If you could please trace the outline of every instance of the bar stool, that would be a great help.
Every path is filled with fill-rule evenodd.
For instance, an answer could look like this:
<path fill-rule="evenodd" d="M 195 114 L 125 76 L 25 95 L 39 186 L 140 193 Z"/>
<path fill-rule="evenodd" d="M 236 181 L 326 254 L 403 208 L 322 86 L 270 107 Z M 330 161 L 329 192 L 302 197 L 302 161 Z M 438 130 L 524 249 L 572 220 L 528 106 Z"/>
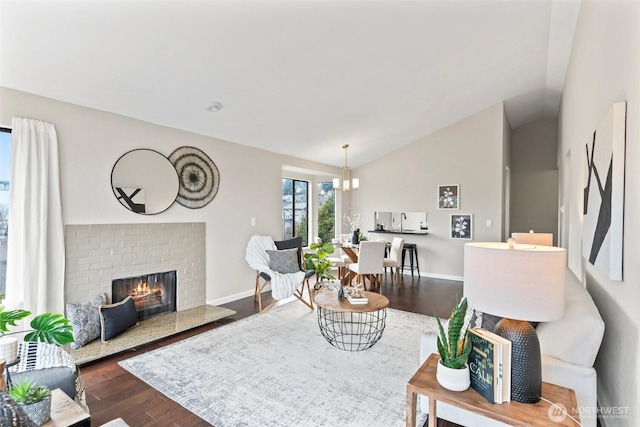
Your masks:
<path fill-rule="evenodd" d="M 419 277 L 420 274 L 419 269 L 418 255 L 417 252 L 417 245 L 414 243 L 404 243 L 402 254 L 402 274 L 404 273 L 404 269 L 406 265 L 405 262 L 405 256 L 408 252 L 409 257 L 411 272 L 413 278 L 413 270 L 416 269 Z M 414 257 L 415 259 L 415 268 L 414 265 Z"/>

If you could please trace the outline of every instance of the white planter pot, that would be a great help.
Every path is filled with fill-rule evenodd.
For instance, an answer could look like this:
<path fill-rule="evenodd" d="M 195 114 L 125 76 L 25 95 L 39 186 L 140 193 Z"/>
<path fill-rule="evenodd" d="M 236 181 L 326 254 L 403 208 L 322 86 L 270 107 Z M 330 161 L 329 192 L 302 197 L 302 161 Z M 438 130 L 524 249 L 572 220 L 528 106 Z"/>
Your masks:
<path fill-rule="evenodd" d="M 0 340 L 0 359 L 5 359 L 6 363 L 9 364 L 13 363 L 17 360 L 18 346 L 18 339 L 14 337 L 2 337 Z"/>
<path fill-rule="evenodd" d="M 470 387 L 470 373 L 468 365 L 465 364 L 465 367 L 460 369 L 455 369 L 447 367 L 439 361 L 437 365 L 436 376 L 438 383 L 443 387 L 449 390 L 456 391 L 464 391 Z"/>

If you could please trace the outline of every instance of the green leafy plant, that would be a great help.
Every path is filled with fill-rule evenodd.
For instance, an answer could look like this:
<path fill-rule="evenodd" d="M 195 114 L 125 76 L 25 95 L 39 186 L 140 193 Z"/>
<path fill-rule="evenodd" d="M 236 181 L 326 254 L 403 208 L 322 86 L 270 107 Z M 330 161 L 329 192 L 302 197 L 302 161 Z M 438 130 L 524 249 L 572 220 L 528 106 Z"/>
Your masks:
<path fill-rule="evenodd" d="M 12 385 L 10 389 L 9 387 L 8 393 L 16 402 L 23 405 L 27 405 L 39 402 L 45 399 L 51 395 L 50 391 L 46 386 L 38 385 L 31 381 L 27 380 L 22 380 Z"/>
<path fill-rule="evenodd" d="M 436 316 L 440 334 L 437 339 L 437 347 L 442 363 L 449 368 L 458 369 L 464 368 L 472 348 L 470 339 L 468 339 L 468 325 L 465 325 L 465 318 L 468 305 L 466 298 L 463 298 L 453 310 L 449 319 L 448 328 L 448 333 L 446 333 L 440 319 Z"/>
<path fill-rule="evenodd" d="M 334 277 L 330 274 L 330 270 L 333 265 L 331 261 L 327 257 L 334 252 L 335 248 L 331 243 L 314 243 L 310 245 L 310 249 L 316 252 L 308 252 L 304 254 L 305 262 L 305 269 L 310 270 L 314 270 L 316 274 L 317 280 L 334 280 Z"/>
<path fill-rule="evenodd" d="M 57 313 L 45 313 L 35 316 L 30 323 L 32 331 L 25 331 L 9 332 L 9 326 L 16 326 L 16 322 L 30 316 L 32 312 L 22 309 L 17 309 L 5 311 L 4 307 L 0 306 L 0 336 L 21 333 L 25 332 L 24 341 L 39 341 L 46 342 L 50 344 L 63 345 L 73 342 L 72 326 L 69 320 L 61 314 Z"/>

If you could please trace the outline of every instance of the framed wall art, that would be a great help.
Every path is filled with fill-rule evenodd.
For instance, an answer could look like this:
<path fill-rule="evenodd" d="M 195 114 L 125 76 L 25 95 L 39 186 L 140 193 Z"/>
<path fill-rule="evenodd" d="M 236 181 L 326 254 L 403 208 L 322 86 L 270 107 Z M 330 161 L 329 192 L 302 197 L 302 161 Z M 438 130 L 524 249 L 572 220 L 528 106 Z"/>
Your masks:
<path fill-rule="evenodd" d="M 459 185 L 438 185 L 438 210 L 458 210 L 460 205 Z"/>
<path fill-rule="evenodd" d="M 450 214 L 450 239 L 458 239 L 473 240 L 473 216 L 470 214 Z"/>
<path fill-rule="evenodd" d="M 583 211 L 583 255 L 589 263 L 593 265 L 611 280 L 623 281 L 623 233 L 625 154 L 626 102 L 616 102 L 609 110 L 602 120 L 586 145 Z"/>

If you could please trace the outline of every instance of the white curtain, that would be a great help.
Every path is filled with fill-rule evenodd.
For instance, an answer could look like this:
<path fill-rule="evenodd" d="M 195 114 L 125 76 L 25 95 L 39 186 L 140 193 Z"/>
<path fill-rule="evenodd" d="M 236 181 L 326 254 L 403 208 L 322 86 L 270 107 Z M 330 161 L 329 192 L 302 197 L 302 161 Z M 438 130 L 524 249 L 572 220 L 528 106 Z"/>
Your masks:
<path fill-rule="evenodd" d="M 6 306 L 13 308 L 21 307 L 38 314 L 45 312 L 63 313 L 65 256 L 63 222 L 60 192 L 57 138 L 55 128 L 52 124 L 26 118 L 12 118 L 12 145 L 10 187 Z"/>

